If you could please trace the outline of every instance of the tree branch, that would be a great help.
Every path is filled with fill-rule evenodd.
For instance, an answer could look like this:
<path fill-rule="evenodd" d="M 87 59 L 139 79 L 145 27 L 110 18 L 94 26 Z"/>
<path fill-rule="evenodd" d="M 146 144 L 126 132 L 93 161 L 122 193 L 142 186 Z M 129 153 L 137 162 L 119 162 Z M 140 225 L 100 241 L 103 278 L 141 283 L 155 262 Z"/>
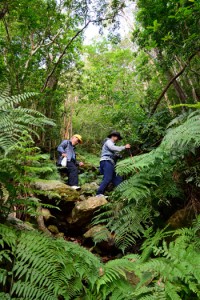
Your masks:
<path fill-rule="evenodd" d="M 77 32 L 70 40 L 64 48 L 64 49 L 58 58 L 58 59 L 53 68 L 47 77 L 43 86 L 41 90 L 41 92 L 45 92 L 44 91 L 46 88 L 49 80 L 55 71 L 58 65 L 62 59 L 65 54 L 67 49 L 72 43 L 81 32 L 83 32 L 83 30 L 93 21 L 89 20 L 84 26 L 85 27 L 83 27 L 78 31 Z"/>
<path fill-rule="evenodd" d="M 42 88 L 41 87 L 41 92 L 44 92 L 51 77 L 55 71 L 58 65 L 62 59 L 65 54 L 67 49 L 72 43 L 80 33 L 82 33 L 87 26 L 91 23 L 98 23 L 104 21 L 109 20 L 112 18 L 110 17 L 106 18 L 104 18 L 96 20 L 91 20 L 87 21 L 87 23 L 78 31 L 77 32 L 70 40 L 64 48 L 62 52 L 58 58 L 57 62 L 54 64 L 53 68 L 49 74 L 48 75 Z"/>
<path fill-rule="evenodd" d="M 31 45 L 31 50 L 30 55 L 26 62 L 25 61 L 25 65 L 24 67 L 26 71 L 28 67 L 33 55 L 41 48 L 48 46 L 54 43 L 56 39 L 59 35 L 61 33 L 62 29 L 60 29 L 50 40 L 50 42 L 46 43 L 44 43 L 44 39 L 43 39 L 36 45 L 34 45 L 32 34 L 30 37 Z M 25 72 L 22 77 L 22 81 L 25 77 Z"/>
<path fill-rule="evenodd" d="M 173 82 L 184 72 L 186 68 L 189 64 L 193 57 L 197 55 L 199 51 L 198 49 L 198 51 L 194 53 L 189 57 L 187 61 L 184 65 L 182 69 L 169 81 L 158 98 L 157 98 L 156 102 L 153 107 L 150 113 L 150 116 L 152 116 L 155 112 L 157 108 L 160 103 L 161 100 Z"/>
<path fill-rule="evenodd" d="M 4 17 L 8 11 L 8 4 L 6 3 L 5 2 L 4 6 L 0 11 L 0 20 L 4 18 Z"/>

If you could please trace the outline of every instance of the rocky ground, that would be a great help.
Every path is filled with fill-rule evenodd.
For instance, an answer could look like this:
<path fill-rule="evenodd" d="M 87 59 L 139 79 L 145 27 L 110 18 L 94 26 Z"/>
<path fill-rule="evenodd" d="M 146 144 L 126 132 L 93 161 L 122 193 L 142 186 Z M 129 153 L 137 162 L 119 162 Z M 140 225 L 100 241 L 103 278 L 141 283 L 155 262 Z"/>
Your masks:
<path fill-rule="evenodd" d="M 77 243 L 84 246 L 92 252 L 104 257 L 104 261 L 108 259 L 109 253 L 114 256 L 117 252 L 114 243 L 114 238 L 103 225 L 92 226 L 91 224 L 97 210 L 107 204 L 107 200 L 104 196 L 98 197 L 95 196 L 98 185 L 95 181 L 83 184 L 80 191 L 75 190 L 65 184 L 62 179 L 60 180 L 38 180 L 32 184 L 32 188 L 37 195 L 38 201 L 42 204 L 38 206 L 37 212 L 38 212 L 36 228 L 38 228 L 47 234 L 55 237 L 62 237 L 67 240 Z M 24 222 L 20 221 L 12 213 L 8 218 L 10 223 L 11 222 L 21 229 L 26 229 L 30 230 L 35 228 Z M 106 234 L 106 241 L 95 244 L 93 241 L 94 236 L 103 230 Z"/>

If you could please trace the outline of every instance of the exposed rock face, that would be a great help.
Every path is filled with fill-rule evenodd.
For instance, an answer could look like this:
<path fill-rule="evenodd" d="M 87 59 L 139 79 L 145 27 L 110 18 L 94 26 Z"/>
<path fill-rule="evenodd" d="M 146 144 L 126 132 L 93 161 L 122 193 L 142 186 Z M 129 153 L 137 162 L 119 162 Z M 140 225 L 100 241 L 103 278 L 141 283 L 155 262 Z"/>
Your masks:
<path fill-rule="evenodd" d="M 101 255 L 105 255 L 113 253 L 117 253 L 117 249 L 115 246 L 115 235 L 108 230 L 105 226 L 101 225 L 96 225 L 83 234 L 86 244 L 90 241 L 87 240 L 91 238 L 95 245 L 91 248 L 89 249 L 96 252 Z"/>
<path fill-rule="evenodd" d="M 54 225 L 49 225 L 48 228 L 48 230 L 54 234 L 58 234 L 59 232 L 58 228 Z"/>
<path fill-rule="evenodd" d="M 43 208 L 41 210 L 41 214 L 43 217 L 45 221 L 46 221 L 52 217 L 54 217 L 51 213 L 49 209 Z"/>
<path fill-rule="evenodd" d="M 44 225 L 46 225 L 46 229 L 52 233 L 50 234 L 56 235 L 61 232 L 64 232 L 65 235 L 76 235 L 78 236 L 85 232 L 93 217 L 96 210 L 101 206 L 105 205 L 107 201 L 104 196 L 100 197 L 91 196 L 87 197 L 90 195 L 94 195 L 98 187 L 97 183 L 93 182 L 82 185 L 80 191 L 75 190 L 60 181 L 56 180 L 39 180 L 32 184 L 33 188 L 37 191 L 37 195 L 39 199 L 40 197 L 42 203 L 53 205 L 56 207 L 41 207 L 40 218 L 42 218 Z M 57 230 L 53 229 L 57 228 Z"/>
<path fill-rule="evenodd" d="M 98 209 L 101 206 L 106 204 L 107 202 L 107 200 L 103 196 L 101 197 L 89 197 L 88 199 L 81 202 L 76 203 L 75 206 L 72 211 L 71 217 L 68 217 L 67 220 L 70 224 L 73 224 L 79 227 L 88 223 L 89 223 L 93 216 L 93 214 L 97 208 Z"/>
<path fill-rule="evenodd" d="M 7 218 L 8 225 L 9 224 L 11 224 L 16 228 L 20 230 L 35 230 L 29 222 L 29 224 L 24 222 L 21 220 L 17 218 L 12 216 L 12 214 L 9 214 Z"/>

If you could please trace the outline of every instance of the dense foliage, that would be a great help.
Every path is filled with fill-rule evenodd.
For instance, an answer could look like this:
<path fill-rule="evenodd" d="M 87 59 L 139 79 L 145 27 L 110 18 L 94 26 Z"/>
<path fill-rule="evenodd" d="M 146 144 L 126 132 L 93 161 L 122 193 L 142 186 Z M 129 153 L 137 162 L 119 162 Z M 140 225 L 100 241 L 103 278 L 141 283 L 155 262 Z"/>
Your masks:
<path fill-rule="evenodd" d="M 3 225 L 0 226 L 0 240 L 1 244 L 0 261 L 1 272 L 0 281 L 1 292 L 0 293 L 1 299 L 5 300 L 30 299 L 28 300 L 42 299 L 46 300 L 55 299 L 97 299 L 101 300 L 112 299 L 134 299 L 138 300 L 151 299 L 175 300 L 184 299 L 199 299 L 200 293 L 199 280 L 200 282 L 200 271 L 197 265 L 200 263 L 199 248 L 199 220 L 192 228 L 184 229 L 173 232 L 157 232 L 152 238 L 150 232 L 147 240 L 144 244 L 141 256 L 130 254 L 121 258 L 102 264 L 99 259 L 88 251 L 78 245 L 64 241 L 63 239 L 52 239 L 33 231 L 27 232 L 19 232 Z M 173 235 L 177 239 L 168 243 L 164 240 L 168 236 Z M 155 257 L 152 259 L 148 258 L 153 251 Z"/>
<path fill-rule="evenodd" d="M 179 203 L 180 207 L 187 205 L 188 212 L 181 217 L 186 219 L 189 223 L 199 209 L 198 199 L 200 182 L 199 171 L 199 161 L 195 159 L 199 156 L 200 134 L 199 129 L 200 123 L 199 110 L 191 113 L 181 121 L 176 119 L 171 123 L 164 138 L 160 146 L 148 153 L 125 159 L 118 163 L 117 170 L 119 174 L 126 176 L 127 179 L 116 189 L 116 200 L 108 204 L 107 211 L 98 216 L 95 223 L 107 222 L 107 228 L 115 233 L 115 238 L 117 246 L 124 250 L 135 243 L 135 239 L 143 234 L 145 226 L 149 226 L 153 222 L 155 226 L 156 218 L 161 212 L 159 207 L 166 207 L 171 205 L 173 210 L 173 200 Z M 160 222 L 163 222 L 167 215 L 162 213 Z M 174 224 L 169 220 L 169 224 L 179 226 L 178 222 Z M 174 126 L 175 121 L 177 122 Z"/>

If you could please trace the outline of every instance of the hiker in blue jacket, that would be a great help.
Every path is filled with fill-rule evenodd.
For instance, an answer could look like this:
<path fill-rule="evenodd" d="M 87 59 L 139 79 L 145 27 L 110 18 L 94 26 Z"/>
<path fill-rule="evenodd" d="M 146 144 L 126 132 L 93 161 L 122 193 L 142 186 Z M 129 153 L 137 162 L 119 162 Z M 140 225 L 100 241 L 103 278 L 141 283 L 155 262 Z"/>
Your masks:
<path fill-rule="evenodd" d="M 97 191 L 97 195 L 95 196 L 103 196 L 104 193 L 108 185 L 112 182 L 114 186 L 115 186 L 119 185 L 122 181 L 122 177 L 116 174 L 115 170 L 116 160 L 117 162 L 117 157 L 122 150 L 131 148 L 131 144 L 127 144 L 124 146 L 116 146 L 115 143 L 122 139 L 122 138 L 119 132 L 115 131 L 108 135 L 108 139 L 105 142 L 102 148 L 101 156 L 100 161 L 100 173 L 104 175 L 101 183 L 98 190 Z"/>
<path fill-rule="evenodd" d="M 57 163 L 58 166 L 61 166 L 61 161 L 62 163 L 63 158 L 67 157 L 67 162 L 65 172 L 66 172 L 68 176 L 68 180 L 67 184 L 72 188 L 77 190 L 81 188 L 78 185 L 78 166 L 83 166 L 83 162 L 76 162 L 75 146 L 82 143 L 82 137 L 78 134 L 76 134 L 72 136 L 70 140 L 63 140 L 57 149 L 59 155 Z"/>

